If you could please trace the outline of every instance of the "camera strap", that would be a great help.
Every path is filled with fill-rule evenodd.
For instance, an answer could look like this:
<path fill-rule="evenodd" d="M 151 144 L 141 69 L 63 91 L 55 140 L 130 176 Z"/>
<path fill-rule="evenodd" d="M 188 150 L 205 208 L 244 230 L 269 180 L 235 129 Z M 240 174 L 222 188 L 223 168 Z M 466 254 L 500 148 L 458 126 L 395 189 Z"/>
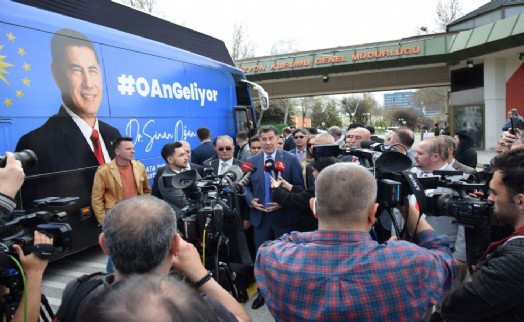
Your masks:
<path fill-rule="evenodd" d="M 47 259 L 51 257 L 56 251 L 56 248 L 51 244 L 36 244 L 38 245 L 28 246 L 24 247 L 23 249 L 28 252 L 33 253 L 38 257 L 42 259 Z"/>
<path fill-rule="evenodd" d="M 404 170 L 402 174 L 406 180 L 410 188 L 412 193 L 415 197 L 416 200 L 418 204 L 420 213 L 425 213 L 427 208 L 427 204 L 426 197 L 424 190 L 421 184 L 417 178 L 416 174 L 408 170 Z"/>

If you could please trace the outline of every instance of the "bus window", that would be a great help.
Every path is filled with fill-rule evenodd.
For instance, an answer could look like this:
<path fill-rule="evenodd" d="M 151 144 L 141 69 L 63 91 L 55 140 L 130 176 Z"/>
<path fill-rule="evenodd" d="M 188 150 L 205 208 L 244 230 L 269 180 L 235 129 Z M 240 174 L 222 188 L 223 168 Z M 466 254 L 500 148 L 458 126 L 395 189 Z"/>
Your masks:
<path fill-rule="evenodd" d="M 239 106 L 235 107 L 234 106 L 235 129 L 235 133 L 243 131 L 249 134 L 251 129 L 254 128 L 254 122 L 253 111 L 251 107 Z"/>

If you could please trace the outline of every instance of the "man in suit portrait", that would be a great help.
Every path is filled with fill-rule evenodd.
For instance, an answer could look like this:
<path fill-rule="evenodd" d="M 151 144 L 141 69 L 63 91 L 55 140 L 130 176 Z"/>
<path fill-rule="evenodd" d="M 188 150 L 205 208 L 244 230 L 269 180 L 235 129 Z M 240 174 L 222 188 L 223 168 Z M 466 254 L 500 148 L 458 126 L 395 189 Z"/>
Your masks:
<path fill-rule="evenodd" d="M 213 167 L 213 175 L 221 175 L 227 172 L 228 169 L 233 165 L 240 167 L 242 166 L 243 162 L 233 157 L 235 148 L 234 141 L 230 136 L 225 135 L 217 137 L 215 149 L 218 158 L 209 160 L 205 163 L 204 162 L 204 167 Z"/>
<path fill-rule="evenodd" d="M 282 209 L 282 206 L 271 200 L 271 189 L 270 176 L 275 175 L 274 170 L 273 173 L 264 171 L 264 165 L 268 159 L 278 162 L 283 162 L 285 166 L 285 170 L 281 173 L 281 177 L 291 184 L 303 187 L 304 185 L 302 173 L 302 168 L 296 156 L 281 149 L 277 149 L 277 142 L 278 132 L 276 128 L 272 126 L 262 126 L 259 131 L 259 135 L 262 146 L 262 153 L 258 153 L 247 160 L 249 162 L 258 169 L 250 178 L 249 182 L 245 186 L 246 191 L 245 200 L 251 208 L 250 215 L 250 222 L 254 229 L 254 233 L 255 245 L 257 249 L 266 241 L 278 238 L 284 234 L 293 231 L 297 215 L 295 212 L 288 209 Z M 254 310 L 264 305 L 264 300 L 260 293 L 251 306 Z"/>
<path fill-rule="evenodd" d="M 63 29 L 56 32 L 51 41 L 51 52 L 52 58 L 51 69 L 54 80 L 61 92 L 62 104 L 57 114 L 51 116 L 45 124 L 21 137 L 16 147 L 16 151 L 27 149 L 33 150 L 38 158 L 38 164 L 31 169 L 27 174 L 38 174 L 98 166 L 111 161 L 116 156 L 111 146 L 113 141 L 120 136 L 119 130 L 99 120 L 97 115 L 103 96 L 102 72 L 96 51 L 90 40 L 84 35 L 74 30 L 68 29 Z"/>

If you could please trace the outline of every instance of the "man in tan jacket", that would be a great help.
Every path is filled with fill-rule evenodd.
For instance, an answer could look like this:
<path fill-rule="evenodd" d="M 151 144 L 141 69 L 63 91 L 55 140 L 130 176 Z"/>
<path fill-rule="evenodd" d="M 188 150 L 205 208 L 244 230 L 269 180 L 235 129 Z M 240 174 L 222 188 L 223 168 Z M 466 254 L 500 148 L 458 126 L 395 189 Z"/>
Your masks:
<path fill-rule="evenodd" d="M 145 194 L 150 195 L 151 191 L 147 177 L 147 173 L 143 164 L 134 160 L 134 145 L 131 137 L 122 137 L 115 140 L 113 147 L 115 153 L 115 157 L 110 163 L 100 166 L 95 174 L 91 200 L 93 211 L 99 223 L 103 225 L 106 213 L 110 209 L 116 204 L 121 201 L 135 196 Z M 113 266 L 110 258 L 108 258 L 107 272 L 113 272 Z"/>

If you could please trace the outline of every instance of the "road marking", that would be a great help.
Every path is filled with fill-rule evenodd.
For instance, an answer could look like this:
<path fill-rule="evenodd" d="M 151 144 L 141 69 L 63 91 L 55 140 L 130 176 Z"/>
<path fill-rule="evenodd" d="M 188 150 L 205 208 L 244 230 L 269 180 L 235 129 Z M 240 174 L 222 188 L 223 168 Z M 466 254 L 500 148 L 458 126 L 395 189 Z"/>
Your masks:
<path fill-rule="evenodd" d="M 65 283 L 49 281 L 44 280 L 43 282 L 42 280 L 42 286 L 54 288 L 64 290 L 67 284 Z"/>
<path fill-rule="evenodd" d="M 75 277 L 75 278 L 80 277 L 86 274 L 85 272 L 75 271 L 73 271 L 62 269 L 51 268 L 45 271 L 46 276 L 51 275 L 64 275 L 68 276 Z"/>
<path fill-rule="evenodd" d="M 61 303 L 61 299 L 54 298 L 52 297 L 47 297 L 46 295 L 46 297 L 48 301 L 51 306 L 55 306 L 56 307 L 55 312 L 56 314 L 56 309 L 58 309 L 58 307 L 59 307 Z"/>
<path fill-rule="evenodd" d="M 70 260 L 62 260 L 61 263 L 70 265 L 75 266 L 90 267 L 98 269 L 103 269 L 105 272 L 106 266 L 106 264 L 104 263 L 94 262 Z"/>

